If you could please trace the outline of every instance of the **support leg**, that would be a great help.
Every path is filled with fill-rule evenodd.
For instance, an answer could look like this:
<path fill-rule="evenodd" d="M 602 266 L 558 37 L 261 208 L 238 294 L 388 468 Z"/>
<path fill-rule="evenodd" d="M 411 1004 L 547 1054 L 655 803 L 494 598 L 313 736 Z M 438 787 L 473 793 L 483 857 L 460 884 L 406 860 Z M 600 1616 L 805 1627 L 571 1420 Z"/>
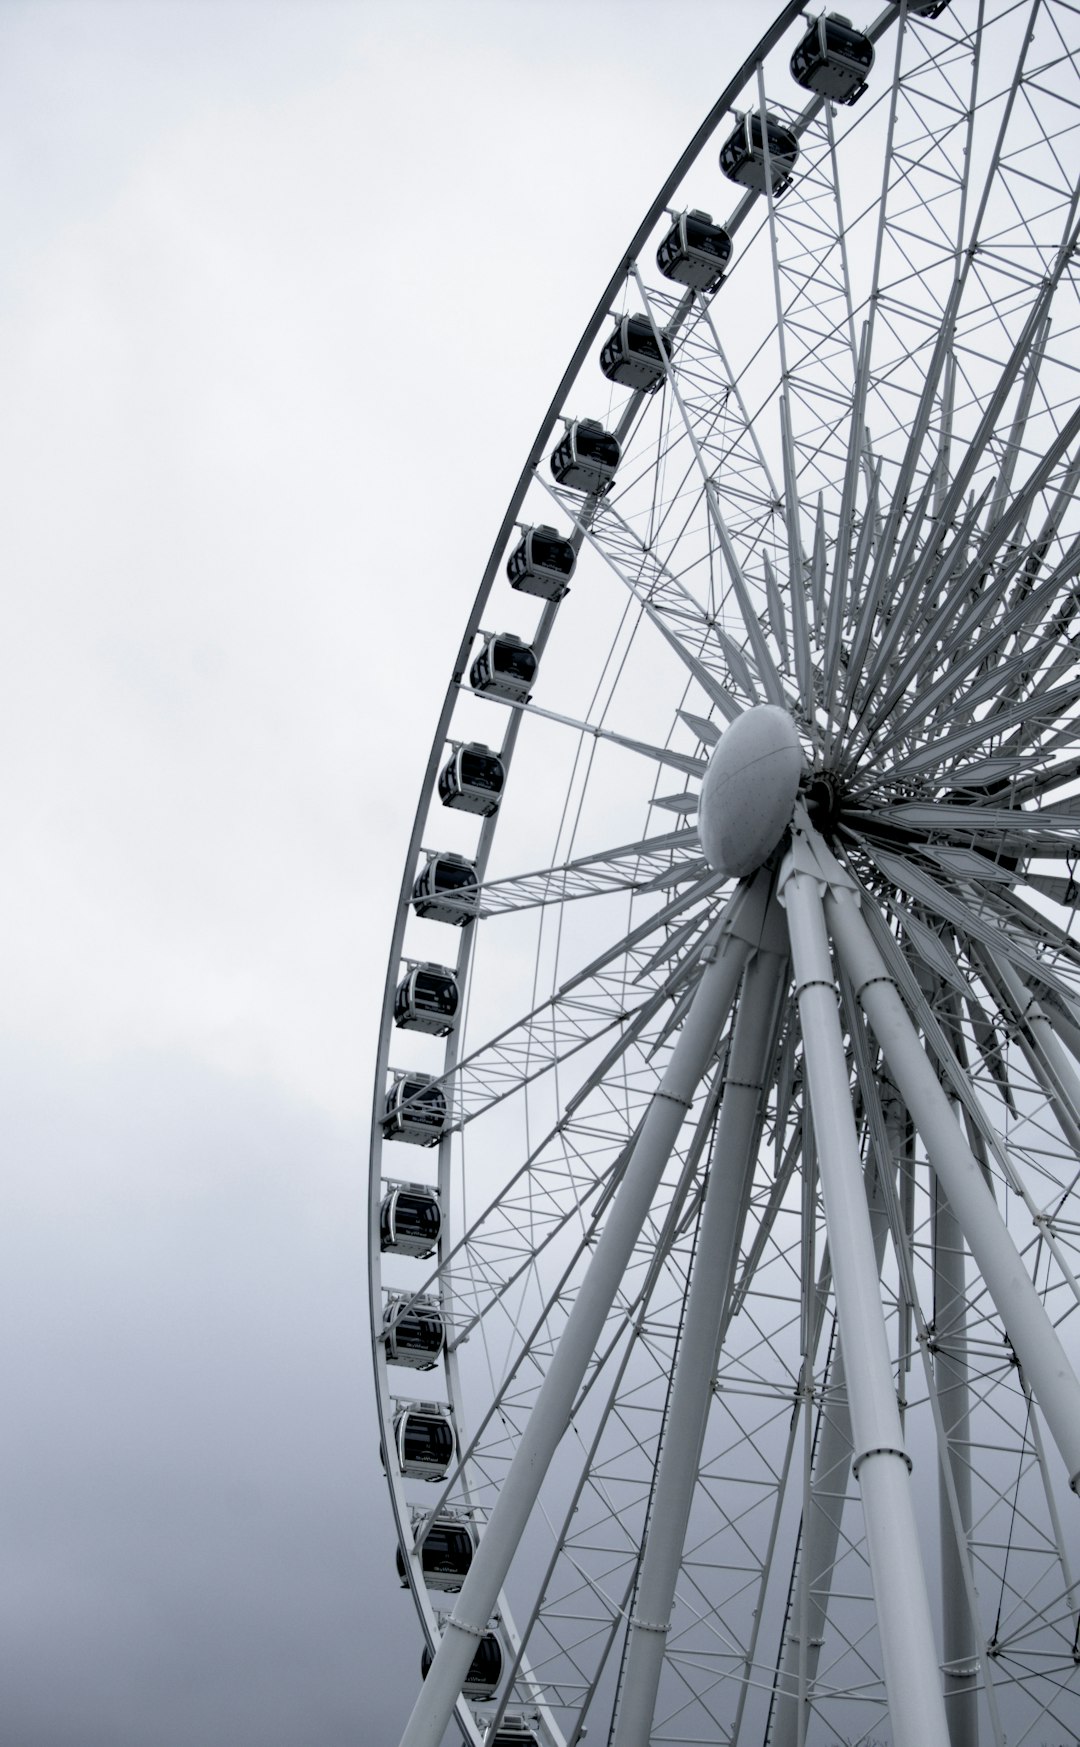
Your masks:
<path fill-rule="evenodd" d="M 500 1590 L 554 1454 L 567 1427 L 576 1395 L 661 1177 L 700 1080 L 714 1052 L 749 953 L 745 941 L 730 931 L 722 935 L 712 962 L 707 964 L 659 1088 L 654 1095 L 594 1253 L 435 1657 L 401 1740 L 401 1747 L 440 1747 L 478 1641 L 486 1630 Z M 735 899 L 744 914 L 754 893 L 748 888 Z"/>
<path fill-rule="evenodd" d="M 935 1355 L 935 1377 L 949 1464 L 963 1532 L 969 1537 L 972 1523 L 969 1387 L 967 1350 L 965 1262 L 963 1234 L 940 1185 L 935 1178 L 933 1239 Z M 978 1699 L 975 1683 L 979 1670 L 979 1653 L 944 1475 L 939 1481 L 939 1511 L 942 1558 L 942 1600 L 946 1710 L 952 1747 L 978 1747 Z"/>
<path fill-rule="evenodd" d="M 787 959 L 761 951 L 746 971 L 734 1032 L 688 1298 L 633 1617 L 630 1624 L 619 1705 L 611 1747 L 648 1747 L 666 1642 L 707 1419 L 710 1389 L 724 1335 L 760 1133 L 765 1078 L 775 1047 L 778 996 Z"/>
<path fill-rule="evenodd" d="M 819 1164 L 846 1372 L 855 1457 L 853 1465 L 860 1486 L 894 1747 L 948 1747 L 948 1733 L 924 1574 L 920 1563 L 908 1457 L 903 1445 L 854 1119 L 818 872 L 790 852 L 780 876 L 782 902 L 786 905 L 798 996 L 805 1067 L 819 1153 Z"/>
<path fill-rule="evenodd" d="M 852 1439 L 842 1341 L 837 1346 L 828 1385 L 830 1403 L 822 1408 L 822 1419 L 815 1453 L 809 1505 L 804 1517 L 798 1574 L 779 1675 L 770 1747 L 798 1747 L 806 1728 L 800 1729 L 799 1713 L 817 1676 L 848 1481 Z M 878 1172 L 895 1169 L 893 1158 L 872 1164 L 867 1189 L 876 1266 L 879 1279 L 888 1231 L 887 1210 L 878 1186 Z"/>
<path fill-rule="evenodd" d="M 1080 1486 L 1080 1384 L 961 1131 L 897 989 L 859 911 L 856 893 L 839 869 L 840 881 L 825 899 L 829 922 L 839 953 L 961 1229 L 1066 1466 L 1074 1491 Z M 823 843 L 819 846 L 826 862 L 831 859 Z"/>

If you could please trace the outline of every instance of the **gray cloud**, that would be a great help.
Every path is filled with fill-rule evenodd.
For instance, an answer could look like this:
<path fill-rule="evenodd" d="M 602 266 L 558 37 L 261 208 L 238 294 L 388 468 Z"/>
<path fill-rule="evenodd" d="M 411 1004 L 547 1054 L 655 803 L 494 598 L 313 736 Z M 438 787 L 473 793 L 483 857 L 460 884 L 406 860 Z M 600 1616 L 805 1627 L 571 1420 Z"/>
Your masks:
<path fill-rule="evenodd" d="M 5 1410 L 0 1462 L 0 1598 L 5 1646 L 4 1739 L 25 1743 L 345 1742 L 392 1735 L 416 1679 L 417 1633 L 408 1602 L 397 1590 L 383 1498 L 371 1483 L 377 1446 L 358 1281 L 357 1135 L 257 1084 L 246 1085 L 169 1058 L 140 1057 L 79 1073 L 68 1061 L 25 1057 L 2 1076 L 8 1135 L 0 1321 Z"/>

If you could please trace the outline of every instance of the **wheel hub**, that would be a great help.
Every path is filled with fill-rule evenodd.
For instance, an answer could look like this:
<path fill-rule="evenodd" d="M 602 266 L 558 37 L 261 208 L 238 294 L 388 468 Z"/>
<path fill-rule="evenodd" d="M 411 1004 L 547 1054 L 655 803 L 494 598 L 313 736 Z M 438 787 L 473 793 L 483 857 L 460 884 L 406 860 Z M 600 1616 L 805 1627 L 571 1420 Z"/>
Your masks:
<path fill-rule="evenodd" d="M 728 727 L 715 747 L 703 781 L 700 800 L 699 829 L 704 854 L 715 871 L 730 877 L 744 877 L 760 867 L 776 847 L 789 824 L 805 766 L 795 725 L 786 711 L 774 705 L 759 705 L 745 711 Z"/>

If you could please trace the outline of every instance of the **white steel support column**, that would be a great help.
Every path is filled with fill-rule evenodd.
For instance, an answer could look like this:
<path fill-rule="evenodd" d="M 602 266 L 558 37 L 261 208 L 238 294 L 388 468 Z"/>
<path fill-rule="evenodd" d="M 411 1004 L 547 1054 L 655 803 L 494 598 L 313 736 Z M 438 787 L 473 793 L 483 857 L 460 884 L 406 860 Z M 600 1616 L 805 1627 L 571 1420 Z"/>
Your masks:
<path fill-rule="evenodd" d="M 796 1747 L 805 1736 L 805 1726 L 800 1730 L 800 1713 L 804 1708 L 804 1697 L 816 1678 L 845 1499 L 852 1446 L 842 1343 L 838 1342 L 828 1383 L 831 1405 L 823 1406 L 808 1507 L 802 1527 L 799 1567 L 779 1672 L 770 1747 Z"/>
<path fill-rule="evenodd" d="M 735 1024 L 700 1227 L 641 1570 L 628 1637 L 618 1711 L 610 1747 L 649 1747 L 655 1704 L 708 1413 L 710 1390 L 724 1337 L 760 1133 L 763 1091 L 775 1044 L 778 997 L 787 960 L 785 953 L 758 952 L 747 967 Z"/>
<path fill-rule="evenodd" d="M 841 1340 L 843 1345 L 854 1450 L 853 1470 L 859 1482 L 894 1747 L 948 1747 L 948 1733 L 926 1584 L 921 1564 L 910 1478 L 911 1463 L 904 1446 L 890 1360 L 870 1219 L 865 1193 L 823 906 L 821 872 L 798 834 L 779 874 L 781 900 L 787 908 L 807 1081 L 815 1129 Z"/>
<path fill-rule="evenodd" d="M 935 1177 L 933 1240 L 934 1296 L 934 1373 L 948 1460 L 963 1534 L 969 1537 L 972 1523 L 972 1495 L 970 1457 L 970 1394 L 967 1347 L 967 1309 L 963 1234 L 939 1182 Z M 942 1564 L 942 1608 L 946 1713 L 950 1731 L 951 1747 L 977 1747 L 979 1650 L 970 1609 L 963 1564 L 944 1473 L 939 1477 L 939 1511 Z"/>
<path fill-rule="evenodd" d="M 768 892 L 768 878 L 760 875 L 736 896 L 728 927 L 713 948 L 658 1090 L 654 1093 L 602 1231 L 471 1566 L 401 1740 L 401 1747 L 440 1747 L 478 1642 L 487 1629 L 501 1588 L 552 1459 L 568 1425 L 574 1402 L 663 1172 L 702 1077 L 714 1053 L 748 956 L 747 930 L 756 945 Z"/>
<path fill-rule="evenodd" d="M 1073 1491 L 1080 1487 L 1080 1384 L 972 1154 L 900 996 L 859 909 L 855 891 L 834 862 L 839 879 L 826 900 L 829 924 L 839 953 L 968 1246 L 1066 1466 Z M 833 859 L 819 838 L 814 849 L 827 864 Z"/>
<path fill-rule="evenodd" d="M 805 1716 L 800 1730 L 800 1711 L 805 1709 L 805 1694 L 816 1680 L 846 1495 L 852 1439 L 842 1341 L 838 1342 L 827 1386 L 831 1405 L 821 1407 L 822 1418 L 815 1451 L 809 1506 L 802 1526 L 798 1573 L 778 1680 L 774 1719 L 769 1738 L 771 1747 L 797 1747 L 805 1737 Z M 871 1168 L 873 1188 L 867 1179 L 868 1201 L 877 1273 L 880 1278 L 889 1220 L 880 1187 L 879 1172 L 896 1170 L 892 1157 L 876 1161 Z M 805 1650 L 801 1645 L 805 1618 Z"/>

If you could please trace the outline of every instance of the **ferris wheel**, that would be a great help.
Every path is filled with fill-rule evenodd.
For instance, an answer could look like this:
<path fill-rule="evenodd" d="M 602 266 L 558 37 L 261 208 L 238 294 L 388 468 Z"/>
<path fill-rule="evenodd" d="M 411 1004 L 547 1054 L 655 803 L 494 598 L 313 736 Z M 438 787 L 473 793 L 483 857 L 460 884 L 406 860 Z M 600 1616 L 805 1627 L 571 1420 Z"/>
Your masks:
<path fill-rule="evenodd" d="M 425 1675 L 402 1747 L 551 1747 L 606 1746 L 1022 1747 L 1080 1739 L 1080 775 L 1080 298 L 1080 12 L 1065 0 L 915 0 L 815 17 L 786 4 L 691 140 L 606 287 L 526 460 L 457 651 L 409 846 L 384 999 L 371 1156 L 371 1314 L 384 1465 L 399 1538 L 398 1568 L 421 1617 Z"/>

